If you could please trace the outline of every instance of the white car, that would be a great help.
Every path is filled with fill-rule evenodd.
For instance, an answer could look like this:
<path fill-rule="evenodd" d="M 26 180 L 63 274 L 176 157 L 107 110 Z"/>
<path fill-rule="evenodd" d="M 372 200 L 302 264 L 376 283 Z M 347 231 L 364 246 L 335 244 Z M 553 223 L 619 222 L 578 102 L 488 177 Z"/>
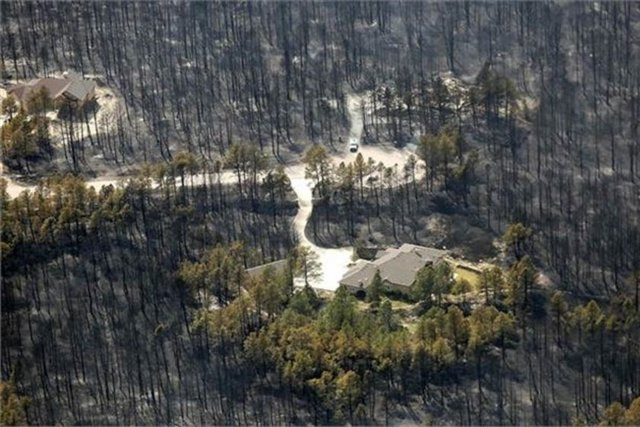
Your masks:
<path fill-rule="evenodd" d="M 351 153 L 355 153 L 358 151 L 359 145 L 356 139 L 351 139 L 349 143 L 349 150 Z"/>

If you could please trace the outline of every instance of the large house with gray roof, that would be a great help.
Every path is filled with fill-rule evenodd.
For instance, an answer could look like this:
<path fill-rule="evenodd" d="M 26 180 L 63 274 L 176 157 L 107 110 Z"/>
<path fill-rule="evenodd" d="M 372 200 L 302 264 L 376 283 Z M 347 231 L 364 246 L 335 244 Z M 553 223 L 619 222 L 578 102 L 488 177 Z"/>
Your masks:
<path fill-rule="evenodd" d="M 436 265 L 440 263 L 448 251 L 409 244 L 404 244 L 398 248 L 390 248 L 378 252 L 375 259 L 371 261 L 359 260 L 341 279 L 340 284 L 345 286 L 353 293 L 364 292 L 371 283 L 376 272 L 378 271 L 386 288 L 407 293 L 414 282 L 418 271 L 428 265 Z"/>

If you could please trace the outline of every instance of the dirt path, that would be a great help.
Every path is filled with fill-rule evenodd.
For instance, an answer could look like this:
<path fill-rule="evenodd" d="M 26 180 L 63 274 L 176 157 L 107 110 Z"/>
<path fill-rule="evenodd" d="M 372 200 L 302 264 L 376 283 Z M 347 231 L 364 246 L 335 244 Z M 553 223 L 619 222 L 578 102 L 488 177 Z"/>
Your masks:
<path fill-rule="evenodd" d="M 312 194 L 312 184 L 310 180 L 304 178 L 304 167 L 301 163 L 285 169 L 291 181 L 292 187 L 298 198 L 299 210 L 293 222 L 294 229 L 298 236 L 301 244 L 308 247 L 317 254 L 320 267 L 318 276 L 309 280 L 311 286 L 316 289 L 333 291 L 338 288 L 339 282 L 349 268 L 353 251 L 353 247 L 333 248 L 324 248 L 316 245 L 308 239 L 305 233 L 305 229 L 312 212 L 313 205 Z M 362 119 L 361 104 L 366 98 L 362 95 L 349 94 L 347 100 L 348 110 L 351 122 L 349 136 L 345 141 L 342 151 L 332 155 L 332 162 L 336 164 L 353 161 L 358 153 L 350 153 L 348 149 L 349 139 L 354 138 L 360 142 L 364 126 Z M 359 150 L 366 160 L 370 157 L 374 159 L 376 163 L 382 162 L 389 166 L 397 165 L 401 169 L 413 151 L 409 149 L 398 149 L 378 146 L 360 145 Z"/>
<path fill-rule="evenodd" d="M 317 289 L 333 291 L 339 286 L 339 282 L 351 264 L 352 247 L 334 248 L 325 248 L 317 246 L 306 237 L 305 229 L 313 210 L 312 182 L 304 176 L 304 164 L 298 163 L 287 166 L 285 170 L 291 181 L 292 188 L 298 199 L 299 209 L 293 221 L 293 226 L 301 244 L 308 247 L 317 254 L 320 265 L 318 276 L 309 279 L 310 285 Z M 349 135 L 341 152 L 332 154 L 332 161 L 336 164 L 353 161 L 358 153 L 350 153 L 348 149 L 349 138 L 354 138 L 360 141 L 363 130 L 361 104 L 366 98 L 362 95 L 349 94 L 347 100 L 348 110 L 351 121 Z M 389 166 L 397 165 L 399 169 L 403 167 L 411 153 L 411 149 L 397 149 L 388 147 L 361 145 L 359 151 L 367 159 L 371 156 L 376 162 L 382 162 Z M 11 198 L 17 197 L 22 191 L 35 189 L 34 185 L 20 183 L 7 176 L 0 169 L 0 178 L 4 178 L 7 182 L 7 192 Z M 104 186 L 111 185 L 117 186 L 128 178 L 120 177 L 102 176 L 86 181 L 87 186 L 92 187 L 98 191 Z M 223 183 L 236 183 L 236 177 L 234 173 L 227 171 L 220 176 Z M 199 175 L 194 177 L 193 181 L 196 185 L 202 183 L 204 176 Z"/>
<path fill-rule="evenodd" d="M 403 168 L 410 155 L 414 153 L 416 147 L 407 147 L 400 149 L 391 146 L 375 145 L 363 145 L 361 137 L 364 129 L 364 125 L 362 115 L 361 105 L 365 102 L 365 111 L 370 113 L 371 107 L 366 104 L 367 96 L 362 94 L 349 94 L 347 97 L 347 108 L 351 122 L 349 136 L 344 142 L 344 146 L 342 152 L 332 155 L 333 163 L 338 164 L 343 161 L 352 162 L 360 152 L 366 161 L 370 157 L 377 163 L 381 162 L 388 166 L 392 166 L 397 165 L 399 169 Z M 360 144 L 357 153 L 350 153 L 348 147 L 351 138 L 358 140 Z"/>
<path fill-rule="evenodd" d="M 106 176 L 106 175 L 84 181 L 86 186 L 93 188 L 98 192 L 103 187 L 110 185 L 116 187 L 127 181 L 132 176 Z M 5 179 L 7 183 L 7 192 L 10 198 L 18 197 L 23 191 L 31 191 L 35 189 L 36 185 L 29 184 L 17 181 L 10 177 L 3 174 L 0 169 L 0 178 Z M 225 184 L 233 184 L 237 182 L 237 176 L 231 171 L 226 171 L 221 174 L 221 182 Z M 186 178 L 187 182 L 196 185 L 202 185 L 205 180 L 205 175 L 201 174 Z M 157 183 L 152 181 L 151 188 L 157 188 Z M 178 178 L 177 185 L 180 185 Z"/>
<path fill-rule="evenodd" d="M 304 165 L 297 165 L 286 169 L 290 178 L 292 187 L 298 198 L 298 211 L 293 221 L 293 227 L 298 236 L 301 245 L 309 247 L 317 256 L 318 261 L 320 265 L 317 277 L 309 277 L 309 283 L 312 288 L 333 291 L 339 286 L 339 282 L 348 268 L 348 266 L 351 261 L 352 247 L 336 248 L 323 248 L 316 245 L 308 239 L 305 233 L 305 229 L 311 215 L 313 207 L 312 192 L 312 182 L 308 179 L 304 178 Z M 304 285 L 304 281 L 298 280 L 297 284 Z"/>

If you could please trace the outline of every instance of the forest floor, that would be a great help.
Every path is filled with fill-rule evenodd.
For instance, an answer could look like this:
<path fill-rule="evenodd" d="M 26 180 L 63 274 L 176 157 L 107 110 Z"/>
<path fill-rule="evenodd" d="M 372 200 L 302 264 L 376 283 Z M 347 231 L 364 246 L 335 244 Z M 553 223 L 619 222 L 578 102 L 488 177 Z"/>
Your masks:
<path fill-rule="evenodd" d="M 124 112 L 124 107 L 122 101 L 113 90 L 105 86 L 96 86 L 94 101 L 87 106 L 88 112 L 91 118 L 85 125 L 83 120 L 72 120 L 76 135 L 80 139 L 87 137 L 94 138 L 101 134 L 106 134 L 114 131 L 118 117 Z M 65 126 L 64 122 L 68 123 L 68 119 L 63 122 L 59 117 L 57 111 L 52 111 L 47 114 L 50 124 L 49 131 L 52 143 L 57 148 L 62 148 L 64 141 Z"/>

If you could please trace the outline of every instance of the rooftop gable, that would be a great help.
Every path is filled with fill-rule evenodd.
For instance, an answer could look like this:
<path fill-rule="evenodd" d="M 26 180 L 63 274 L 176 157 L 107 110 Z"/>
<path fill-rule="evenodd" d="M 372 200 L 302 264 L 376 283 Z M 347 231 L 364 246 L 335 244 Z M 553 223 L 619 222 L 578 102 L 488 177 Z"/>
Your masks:
<path fill-rule="evenodd" d="M 439 261 L 447 254 L 447 250 L 443 250 L 410 244 L 404 244 L 398 248 L 389 248 L 383 251 L 378 251 L 376 260 L 369 262 L 361 261 L 354 267 L 346 273 L 340 283 L 348 286 L 365 288 L 369 286 L 374 276 L 376 271 L 380 271 L 380 275 L 383 280 L 395 285 L 409 287 L 412 285 L 419 270 L 429 264 L 433 264 Z"/>
<path fill-rule="evenodd" d="M 414 253 L 397 252 L 397 254 L 393 254 L 387 259 L 380 263 L 374 263 L 378 265 L 382 279 L 396 285 L 404 286 L 408 287 L 412 285 L 415 279 L 417 272 L 427 264 L 426 260 Z"/>
<path fill-rule="evenodd" d="M 15 97 L 22 103 L 27 101 L 32 91 L 36 91 L 42 88 L 46 89 L 53 100 L 64 94 L 72 98 L 80 100 L 84 100 L 95 87 L 95 83 L 91 81 L 82 79 L 80 75 L 76 73 L 70 73 L 68 78 L 45 78 L 33 79 L 25 83 L 16 84 L 9 88 L 8 92 Z"/>

